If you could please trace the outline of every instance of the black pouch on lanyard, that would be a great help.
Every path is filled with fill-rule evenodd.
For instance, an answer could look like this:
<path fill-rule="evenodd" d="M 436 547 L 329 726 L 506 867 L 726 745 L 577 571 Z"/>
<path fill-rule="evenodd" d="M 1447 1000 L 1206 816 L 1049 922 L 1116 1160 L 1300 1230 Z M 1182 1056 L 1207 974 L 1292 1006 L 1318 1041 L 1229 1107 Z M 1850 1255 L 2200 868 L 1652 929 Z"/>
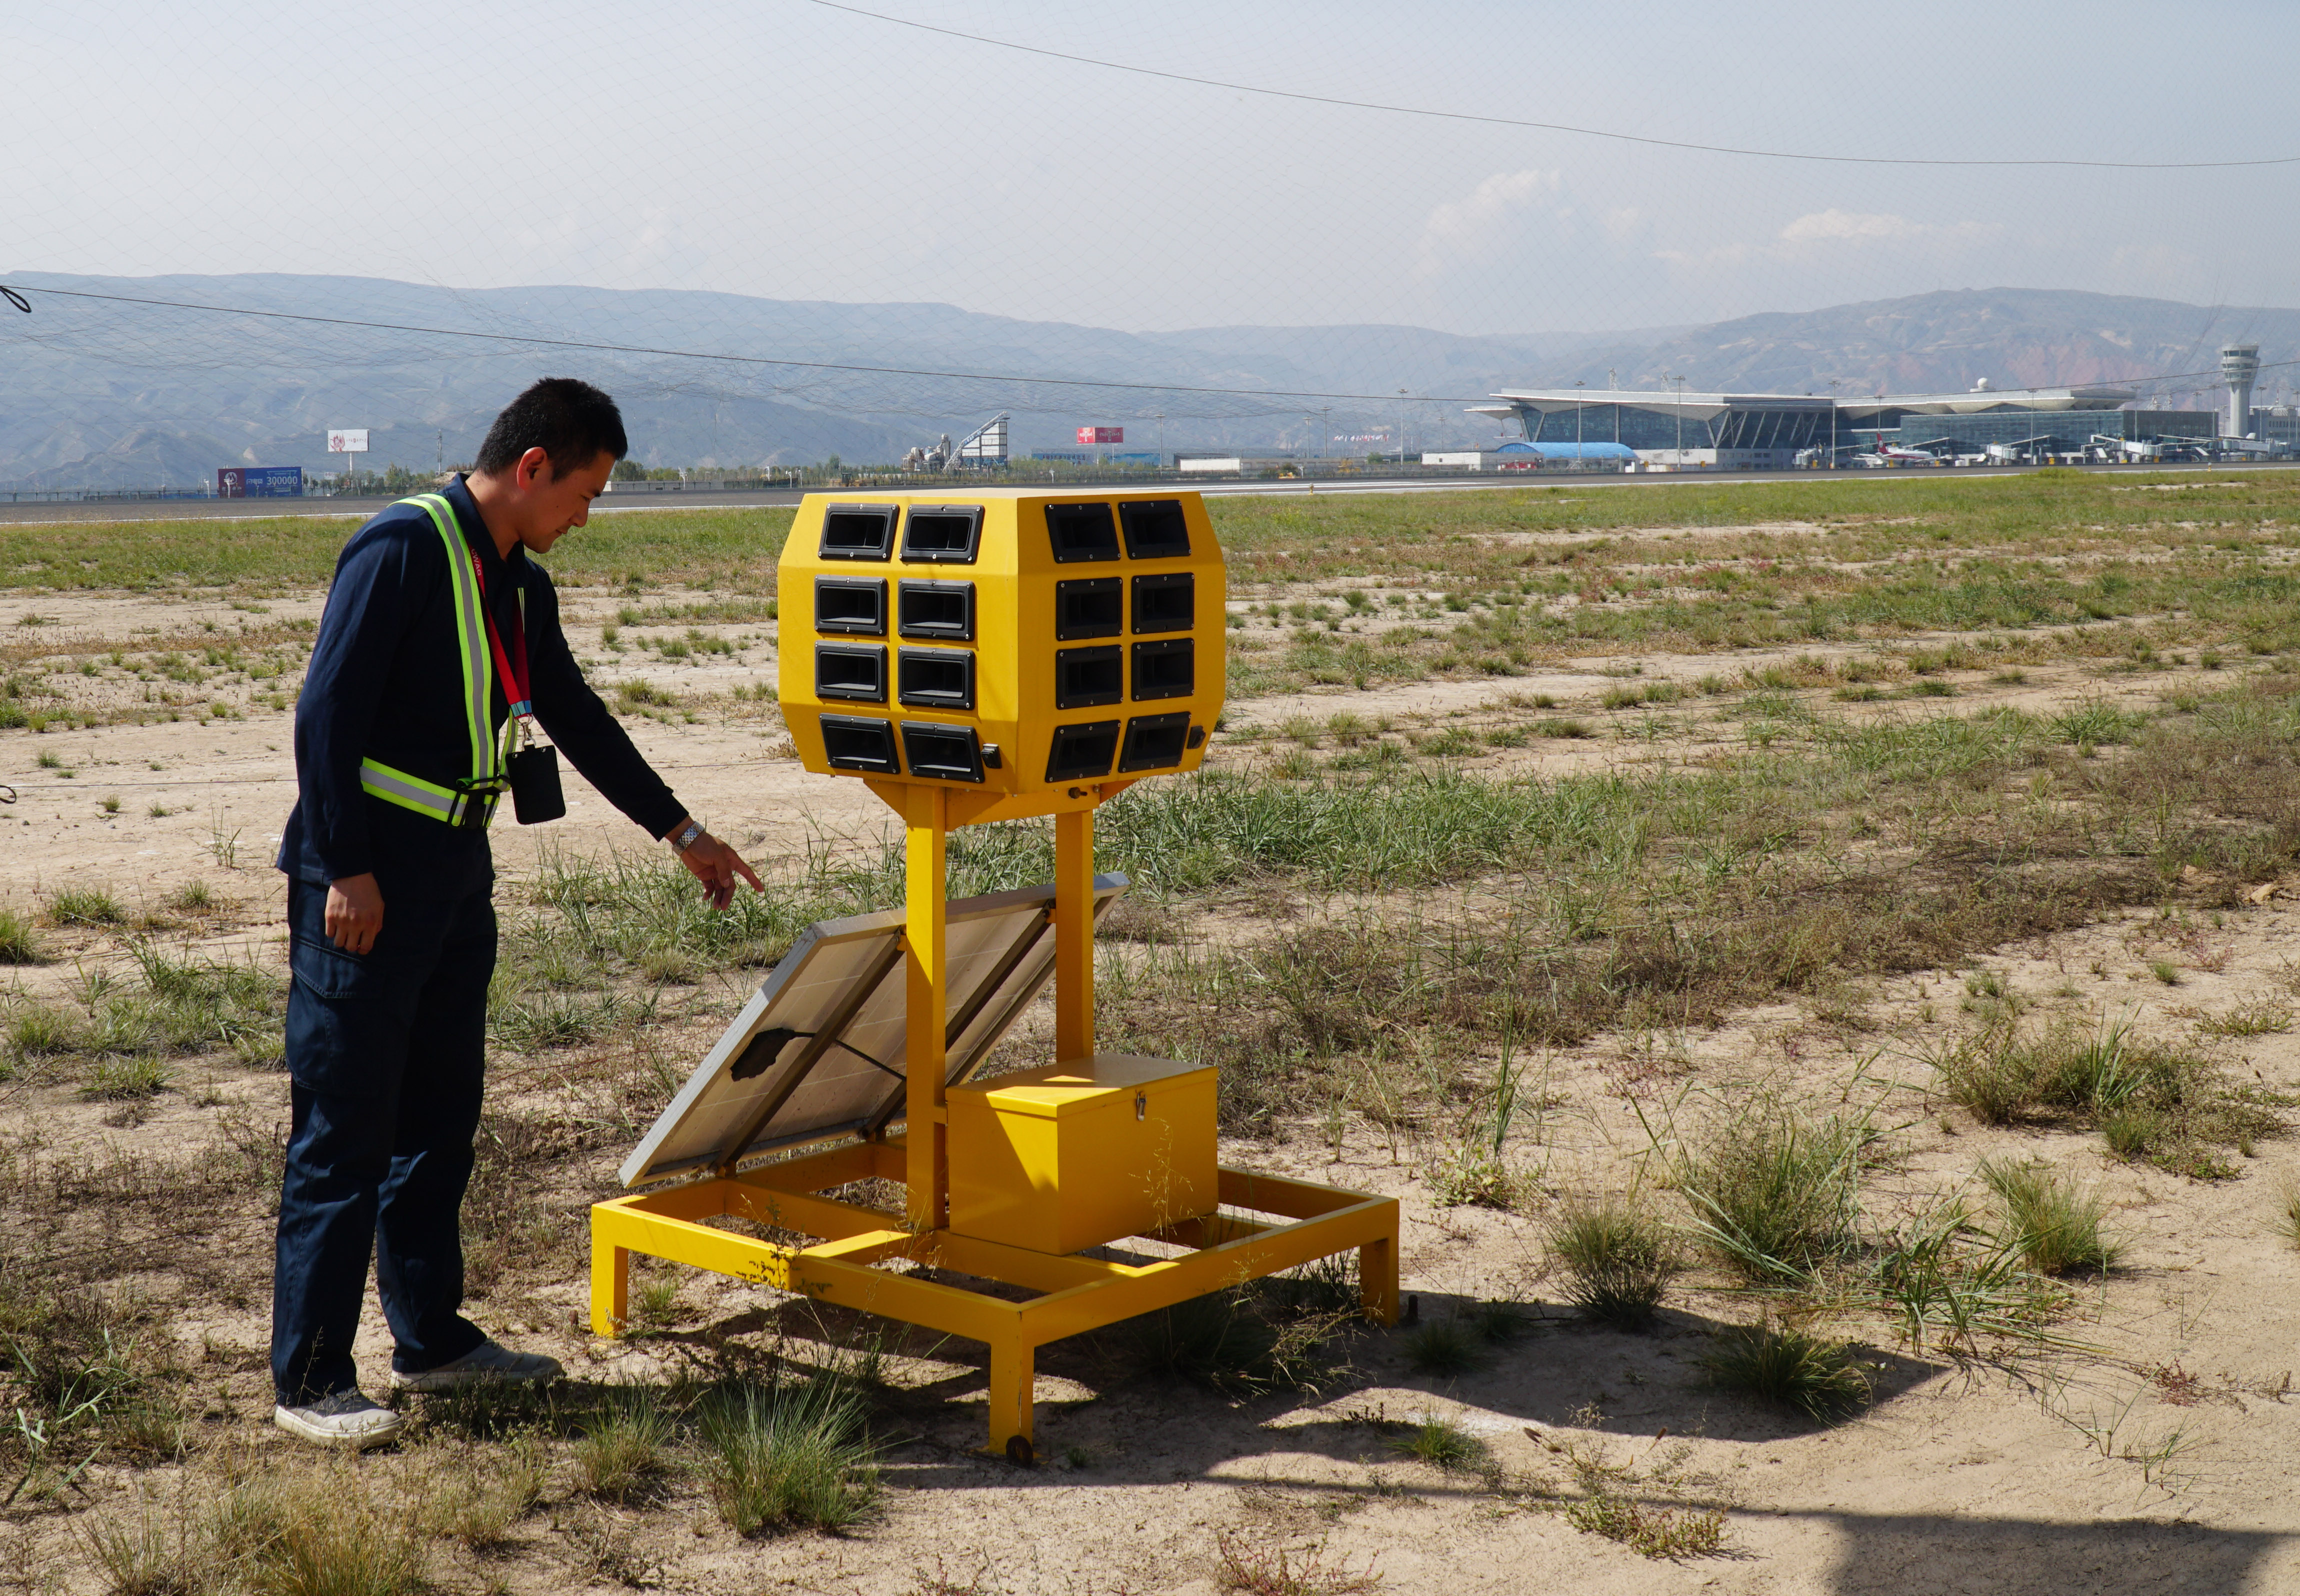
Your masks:
<path fill-rule="evenodd" d="M 562 818 L 566 811 L 554 746 L 524 746 L 509 756 L 505 768 L 518 824 L 531 825 Z"/>
<path fill-rule="evenodd" d="M 485 622 L 499 676 L 518 727 L 519 749 L 505 759 L 504 775 L 512 794 L 516 819 L 522 826 L 555 820 L 567 813 L 554 747 L 530 744 L 531 706 L 527 696 L 529 685 L 526 644 L 526 592 L 522 586 L 518 593 L 520 625 L 516 666 L 506 657 L 490 611 Z M 474 554 L 474 572 L 481 569 Z M 484 579 L 480 587 L 484 603 Z"/>

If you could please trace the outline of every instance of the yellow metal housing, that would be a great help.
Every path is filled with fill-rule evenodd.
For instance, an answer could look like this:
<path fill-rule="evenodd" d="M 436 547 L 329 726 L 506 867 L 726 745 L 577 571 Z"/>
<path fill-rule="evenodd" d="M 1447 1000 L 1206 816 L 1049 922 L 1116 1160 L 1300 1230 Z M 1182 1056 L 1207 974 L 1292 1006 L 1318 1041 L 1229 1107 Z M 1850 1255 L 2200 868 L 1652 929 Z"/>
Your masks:
<path fill-rule="evenodd" d="M 1224 697 L 1226 593 L 1222 554 L 1198 495 L 1173 492 L 982 490 L 805 496 L 779 562 L 779 702 L 801 761 L 811 772 L 862 777 L 877 785 L 931 783 L 954 789 L 954 824 L 1082 806 L 1142 776 L 1197 769 Z"/>
<path fill-rule="evenodd" d="M 950 1228 L 957 1234 L 1044 1252 L 1068 1253 L 1206 1217 L 1217 1207 L 1215 1070 L 1163 1060 L 1107 1054 L 952 1087 L 948 1090 Z"/>

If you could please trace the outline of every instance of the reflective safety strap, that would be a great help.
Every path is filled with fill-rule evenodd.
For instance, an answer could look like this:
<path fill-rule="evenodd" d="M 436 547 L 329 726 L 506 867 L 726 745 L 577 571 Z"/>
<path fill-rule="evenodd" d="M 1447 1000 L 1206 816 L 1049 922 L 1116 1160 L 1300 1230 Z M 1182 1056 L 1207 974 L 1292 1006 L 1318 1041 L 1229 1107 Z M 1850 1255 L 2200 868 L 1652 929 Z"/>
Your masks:
<path fill-rule="evenodd" d="M 453 825 L 462 825 L 466 812 L 466 794 L 396 769 L 373 760 L 364 760 L 361 766 L 362 788 L 368 794 Z"/>
<path fill-rule="evenodd" d="M 466 545 L 455 528 L 453 508 L 440 495 L 421 495 L 402 502 L 422 506 L 431 520 L 445 546 L 456 617 L 464 702 L 471 754 L 471 774 L 475 781 L 485 780 L 498 773 L 491 724 L 492 669 L 481 592 Z"/>
<path fill-rule="evenodd" d="M 370 795 L 458 827 L 486 827 L 505 783 L 503 773 L 512 744 L 513 721 L 507 720 L 498 739 L 490 724 L 493 680 L 488 636 L 479 581 L 463 541 L 455 529 L 453 508 L 440 495 L 422 495 L 398 502 L 421 507 L 428 513 L 445 546 L 456 622 L 464 715 L 467 726 L 471 774 L 446 786 L 366 758 L 361 762 L 361 787 Z"/>

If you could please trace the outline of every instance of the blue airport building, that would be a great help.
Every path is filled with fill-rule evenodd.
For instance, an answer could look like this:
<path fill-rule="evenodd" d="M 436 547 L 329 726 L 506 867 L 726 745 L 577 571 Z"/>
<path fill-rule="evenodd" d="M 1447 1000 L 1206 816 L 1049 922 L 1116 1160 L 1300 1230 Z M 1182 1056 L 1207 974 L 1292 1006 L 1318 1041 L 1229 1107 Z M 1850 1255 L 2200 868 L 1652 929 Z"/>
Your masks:
<path fill-rule="evenodd" d="M 2134 388 L 2111 385 L 1997 390 L 1985 380 L 1965 394 L 1863 396 L 1572 389 L 1505 390 L 1471 410 L 1517 428 L 1523 442 L 1554 456 L 1603 443 L 1635 457 L 1632 469 L 1743 470 L 1797 468 L 1819 464 L 1867 465 L 2257 457 L 2300 453 L 2300 415 L 2283 406 L 2254 410 L 2248 403 L 2257 350 L 2234 345 L 2221 353 L 2230 391 L 2229 408 L 2220 411 L 2140 409 Z"/>

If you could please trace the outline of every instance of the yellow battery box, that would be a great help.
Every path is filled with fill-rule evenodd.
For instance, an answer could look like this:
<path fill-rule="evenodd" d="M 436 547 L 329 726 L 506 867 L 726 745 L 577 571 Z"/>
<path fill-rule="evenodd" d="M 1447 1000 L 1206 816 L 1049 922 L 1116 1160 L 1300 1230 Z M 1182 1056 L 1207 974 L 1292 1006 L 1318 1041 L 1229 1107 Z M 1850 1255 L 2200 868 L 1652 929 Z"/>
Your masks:
<path fill-rule="evenodd" d="M 1218 1206 L 1214 1068 L 1157 1059 L 1105 1054 L 948 1088 L 950 1230 L 960 1234 L 1044 1252 L 1068 1253 L 1212 1214 Z"/>

